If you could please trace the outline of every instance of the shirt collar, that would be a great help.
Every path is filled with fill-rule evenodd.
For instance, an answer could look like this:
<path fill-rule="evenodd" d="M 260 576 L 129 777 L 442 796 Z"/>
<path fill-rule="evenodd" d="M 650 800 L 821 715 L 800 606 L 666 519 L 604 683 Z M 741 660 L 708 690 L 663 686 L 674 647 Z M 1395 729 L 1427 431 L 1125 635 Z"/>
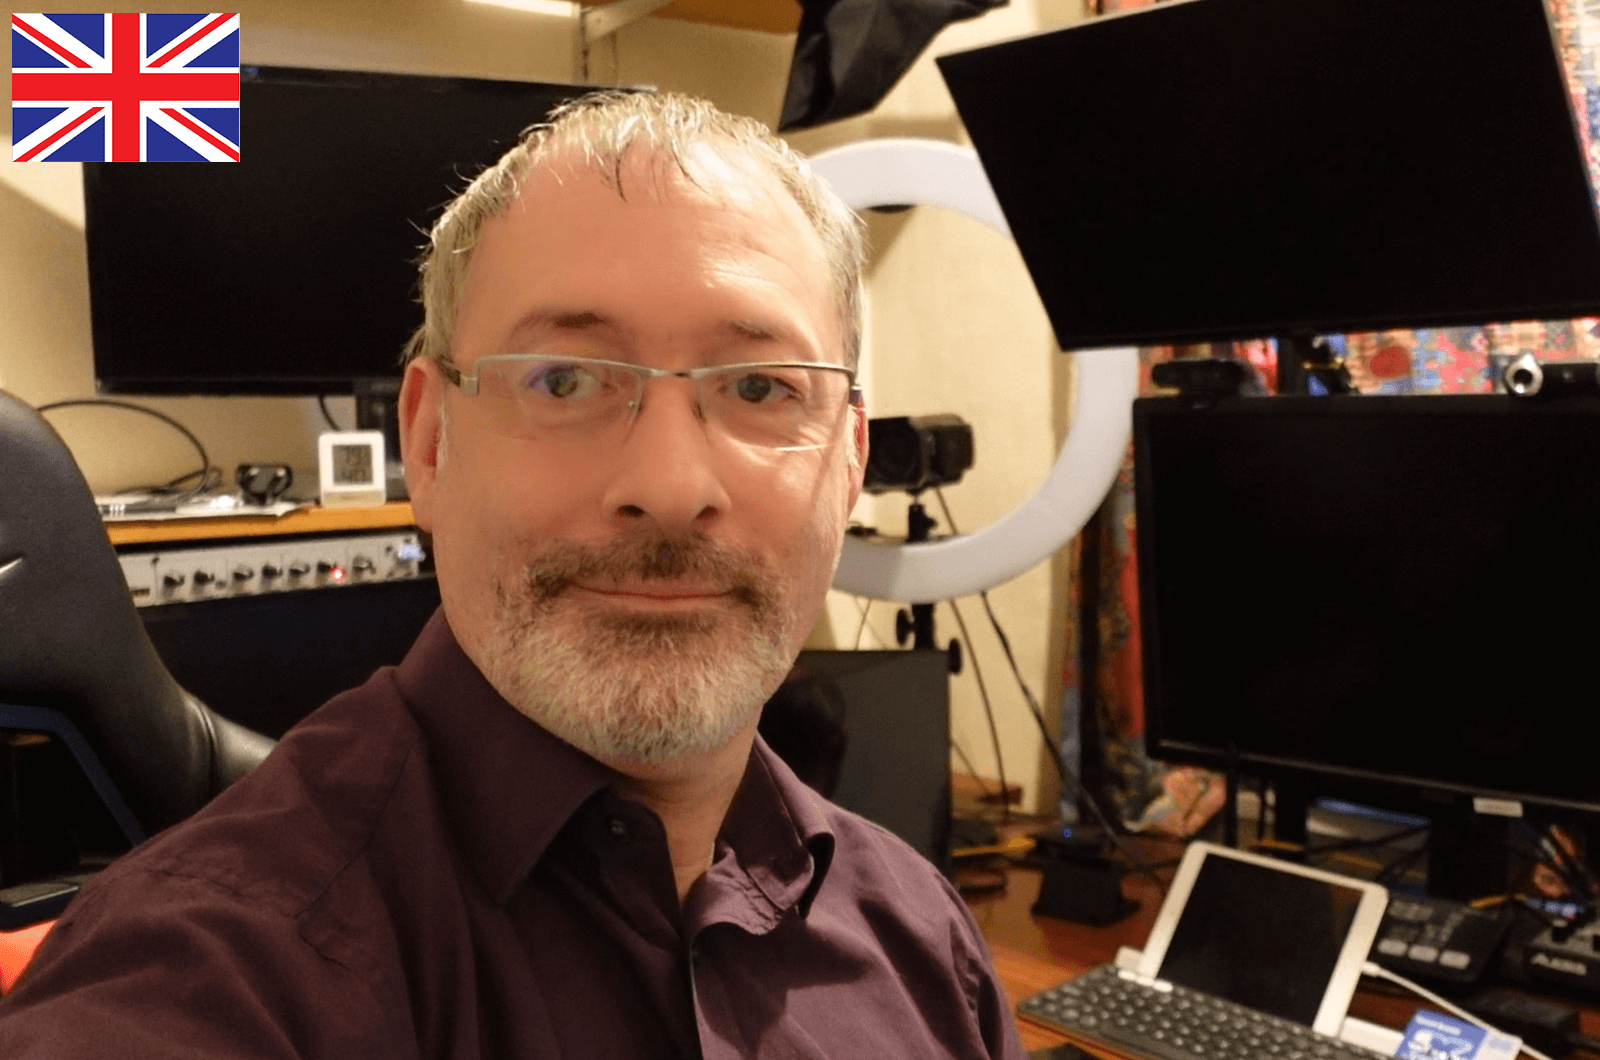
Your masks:
<path fill-rule="evenodd" d="M 429 621 L 396 672 L 397 684 L 426 739 L 433 774 L 443 807 L 467 859 L 492 899 L 504 905 L 566 823 L 584 802 L 617 779 L 617 773 L 543 729 L 510 706 L 495 690 L 458 645 L 440 609 Z"/>
<path fill-rule="evenodd" d="M 756 934 L 771 930 L 791 907 L 805 916 L 831 865 L 835 839 L 825 813 L 823 797 L 799 780 L 757 735 L 744 776 L 720 830 L 718 856 L 710 875 L 713 886 L 699 888 L 691 896 L 691 907 L 698 896 L 705 895 L 704 907 L 685 910 L 687 923 L 732 922 Z"/>
<path fill-rule="evenodd" d="M 493 900 L 504 906 L 576 811 L 595 794 L 622 779 L 619 774 L 543 729 L 510 706 L 459 647 L 441 609 L 431 618 L 395 674 L 398 687 L 427 741 L 433 774 L 445 812 L 471 866 Z M 718 843 L 734 852 L 729 868 L 753 886 L 761 911 L 750 927 L 766 930 L 792 905 L 804 915 L 828 870 L 835 843 L 821 796 L 807 786 L 757 737 L 743 778 L 722 827 Z"/>

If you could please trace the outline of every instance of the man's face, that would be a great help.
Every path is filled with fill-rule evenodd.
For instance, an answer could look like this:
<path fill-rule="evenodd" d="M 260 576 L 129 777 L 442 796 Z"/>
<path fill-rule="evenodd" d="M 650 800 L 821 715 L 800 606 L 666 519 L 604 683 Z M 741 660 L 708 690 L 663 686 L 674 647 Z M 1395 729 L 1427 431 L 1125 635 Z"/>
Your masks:
<path fill-rule="evenodd" d="M 822 605 L 864 464 L 865 423 L 842 405 L 821 449 L 787 452 L 746 446 L 698 417 L 688 379 L 652 379 L 631 429 L 573 444 L 508 439 L 491 430 L 481 401 L 448 384 L 434 363 L 418 361 L 408 368 L 402 406 L 407 475 L 418 525 L 431 532 L 445 611 L 460 645 L 510 703 L 555 734 L 611 764 L 662 762 L 721 745 L 745 729 L 786 672 Z M 635 150 L 622 167 L 623 198 L 588 168 L 558 163 L 530 175 L 517 202 L 485 227 L 462 292 L 451 357 L 467 373 L 481 356 L 537 352 L 684 370 L 708 364 L 789 360 L 839 362 L 842 336 L 820 239 L 772 178 L 704 151 L 694 159 L 699 188 L 675 169 Z"/>

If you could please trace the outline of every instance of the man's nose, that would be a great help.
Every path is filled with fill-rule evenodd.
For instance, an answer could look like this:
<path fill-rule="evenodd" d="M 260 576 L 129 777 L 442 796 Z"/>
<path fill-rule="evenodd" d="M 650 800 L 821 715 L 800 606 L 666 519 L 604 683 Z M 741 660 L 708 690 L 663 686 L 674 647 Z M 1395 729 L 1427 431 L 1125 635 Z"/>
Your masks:
<path fill-rule="evenodd" d="M 668 530 L 703 528 L 729 509 L 730 500 L 718 469 L 715 427 L 705 422 L 696 405 L 696 387 L 689 380 L 659 379 L 651 381 L 624 443 L 618 466 L 602 501 L 611 516 L 625 520 L 650 519 Z"/>

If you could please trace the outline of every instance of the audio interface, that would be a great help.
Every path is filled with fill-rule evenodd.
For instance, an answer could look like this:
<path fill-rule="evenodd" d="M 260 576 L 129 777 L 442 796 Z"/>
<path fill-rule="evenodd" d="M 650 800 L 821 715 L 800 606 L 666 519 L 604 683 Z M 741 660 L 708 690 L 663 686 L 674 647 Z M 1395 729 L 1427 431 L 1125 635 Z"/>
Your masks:
<path fill-rule="evenodd" d="M 321 536 L 306 536 L 211 546 L 184 545 L 119 551 L 119 560 L 135 604 L 140 607 L 315 588 L 337 588 L 384 581 L 422 577 L 427 556 L 416 531 L 387 531 Z"/>

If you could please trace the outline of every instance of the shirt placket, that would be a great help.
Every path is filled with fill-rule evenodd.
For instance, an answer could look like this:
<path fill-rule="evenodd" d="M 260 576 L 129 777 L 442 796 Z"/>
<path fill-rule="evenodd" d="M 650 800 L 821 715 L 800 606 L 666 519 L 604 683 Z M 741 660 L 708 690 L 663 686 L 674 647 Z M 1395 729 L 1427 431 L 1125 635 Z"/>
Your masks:
<path fill-rule="evenodd" d="M 777 908 L 755 883 L 730 849 L 721 847 L 717 861 L 692 897 L 685 930 L 691 933 L 687 956 L 691 988 L 702 1053 L 706 1060 L 745 1060 L 750 1043 L 728 1040 L 710 1031 L 713 1025 L 736 1026 L 741 1022 L 731 1013 L 719 1012 L 719 1018 L 708 1019 L 705 1004 L 717 1006 L 727 1003 L 726 990 L 717 987 L 717 960 L 727 959 L 725 944 L 735 935 L 755 938 L 766 935 L 794 911 Z M 712 986 L 709 992 L 701 990 L 701 983 L 707 976 Z"/>
<path fill-rule="evenodd" d="M 601 868 L 602 884 L 635 933 L 637 946 L 648 947 L 651 970 L 644 973 L 646 985 L 667 1025 L 673 1028 L 677 1055 L 694 1058 L 702 1056 L 694 989 L 692 947 L 685 944 L 669 853 L 661 825 L 649 810 L 615 797 L 603 803 L 592 832 Z"/>

